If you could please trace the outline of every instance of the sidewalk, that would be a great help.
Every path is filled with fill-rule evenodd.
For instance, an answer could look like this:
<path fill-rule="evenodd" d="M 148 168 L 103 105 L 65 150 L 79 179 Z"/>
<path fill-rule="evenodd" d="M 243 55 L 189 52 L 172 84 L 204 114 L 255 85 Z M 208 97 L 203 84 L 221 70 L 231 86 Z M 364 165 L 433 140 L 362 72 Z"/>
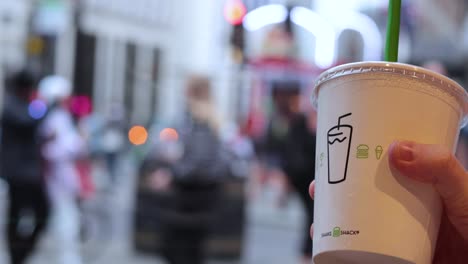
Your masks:
<path fill-rule="evenodd" d="M 248 204 L 247 210 L 248 214 L 247 225 L 245 236 L 244 252 L 242 260 L 233 263 L 252 264 L 266 263 L 271 264 L 293 264 L 298 263 L 299 256 L 298 251 L 300 240 L 303 214 L 298 200 L 293 196 L 285 208 L 275 208 L 271 192 L 265 191 Z M 120 171 L 122 174 L 118 183 L 112 191 L 108 192 L 101 199 L 105 199 L 102 210 L 108 213 L 109 225 L 111 229 L 111 234 L 92 250 L 87 250 L 88 254 L 83 256 L 86 264 L 162 264 L 166 263 L 156 257 L 139 255 L 132 250 L 131 239 L 131 223 L 133 203 L 135 178 L 135 168 L 130 159 L 122 159 Z M 53 239 L 46 235 L 36 253 L 28 264 L 53 264 L 54 255 L 56 250 Z M 0 263 L 7 263 L 4 241 L 0 239 Z M 0 213 L 3 213 L 5 206 L 5 192 L 0 190 Z M 234 262 L 209 262 L 209 264 L 230 264 Z M 4 238 L 4 228 L 1 228 L 0 233 Z M 0 219 L 2 227 L 5 219 Z"/>

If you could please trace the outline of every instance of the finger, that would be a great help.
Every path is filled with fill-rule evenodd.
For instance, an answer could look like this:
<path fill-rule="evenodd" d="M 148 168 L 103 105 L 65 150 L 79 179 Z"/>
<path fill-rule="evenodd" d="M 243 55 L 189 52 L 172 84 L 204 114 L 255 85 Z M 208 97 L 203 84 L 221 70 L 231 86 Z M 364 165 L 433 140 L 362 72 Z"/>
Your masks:
<path fill-rule="evenodd" d="M 312 224 L 310 228 L 310 236 L 312 240 L 313 238 L 314 225 Z"/>
<path fill-rule="evenodd" d="M 389 147 L 390 162 L 391 166 L 395 168 L 404 175 L 421 182 L 433 184 L 435 188 L 441 196 L 445 206 L 448 215 L 451 221 L 460 233 L 468 240 L 468 175 L 462 166 L 448 149 L 437 145 L 425 145 L 407 141 L 395 142 Z"/>
<path fill-rule="evenodd" d="M 309 186 L 309 194 L 312 199 L 314 199 L 315 191 L 315 179 L 314 182 L 313 180 Z"/>

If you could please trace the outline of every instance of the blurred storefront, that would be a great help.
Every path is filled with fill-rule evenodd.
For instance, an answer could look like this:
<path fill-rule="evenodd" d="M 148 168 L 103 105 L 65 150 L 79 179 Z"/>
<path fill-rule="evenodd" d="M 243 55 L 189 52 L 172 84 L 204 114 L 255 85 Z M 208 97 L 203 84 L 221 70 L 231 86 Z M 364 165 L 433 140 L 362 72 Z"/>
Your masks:
<path fill-rule="evenodd" d="M 29 20 L 32 6 L 28 0 L 19 0 L 15 1 L 7 0 L 0 2 L 0 46 L 2 47 L 0 55 L 1 61 L 3 66 L 16 67 L 22 66 L 26 61 L 24 50 L 19 47 L 24 47 L 27 41 L 27 37 L 29 32 Z"/>
<path fill-rule="evenodd" d="M 12 70 L 20 67 L 24 65 L 26 61 L 26 55 L 23 48 L 26 44 L 29 30 L 29 21 L 31 10 L 30 2 L 26 0 L 5 0 L 0 2 L 0 80 L 4 80 L 3 79 L 6 71 Z M 2 105 L 3 100 L 4 82 L 0 81 L 0 105 Z"/>
<path fill-rule="evenodd" d="M 93 90 L 97 111 L 107 112 L 111 103 L 119 103 L 125 106 L 133 123 L 146 124 L 157 119 L 171 119 L 178 115 L 183 109 L 184 80 L 189 73 L 208 74 L 215 82 L 217 98 L 225 98 L 226 87 L 223 75 L 223 46 L 219 44 L 223 27 L 212 27 L 218 25 L 222 15 L 222 3 L 215 1 L 149 1 L 145 0 L 131 1 L 114 1 L 110 6 L 108 1 L 89 0 L 81 2 L 79 18 L 79 37 L 85 42 L 93 42 L 95 53 L 94 72 Z"/>
<path fill-rule="evenodd" d="M 365 1 L 357 0 L 343 2 L 338 0 L 320 0 L 312 1 L 307 5 L 293 1 L 263 1 L 261 6 L 254 5 L 257 1 L 246 1 L 246 6 L 250 7 L 243 24 L 246 31 L 246 53 L 248 57 L 258 57 L 265 49 L 264 39 L 270 36 L 276 25 L 291 19 L 292 29 L 296 38 L 294 57 L 305 62 L 325 69 L 337 63 L 342 63 L 367 60 L 382 60 L 386 28 L 387 7 L 388 1 L 382 0 Z M 400 37 L 400 44 L 399 61 L 421 65 L 428 61 L 438 61 L 444 64 L 453 75 L 465 75 L 466 69 L 465 65 L 468 53 L 466 47 L 468 27 L 468 20 L 467 16 L 468 4 L 461 0 L 446 1 L 430 0 L 432 1 L 409 0 L 403 1 L 402 12 L 402 23 Z"/>
<path fill-rule="evenodd" d="M 92 97 L 95 111 L 104 115 L 110 114 L 112 106 L 119 105 L 125 108 L 132 123 L 148 124 L 156 119 L 171 120 L 183 111 L 184 79 L 191 74 L 206 74 L 212 79 L 215 90 L 215 97 L 223 115 L 229 116 L 235 106 L 229 99 L 233 91 L 232 87 L 231 63 L 227 46 L 229 25 L 223 22 L 223 1 L 155 1 L 151 0 L 123 1 L 84 0 L 80 1 L 58 0 L 22 1 L 7 0 L 0 3 L 0 10 L 6 10 L 1 18 L 2 40 L 1 45 L 4 56 L 2 61 L 11 68 L 17 68 L 27 65 L 35 69 L 39 76 L 58 74 L 73 80 L 76 93 Z"/>
<path fill-rule="evenodd" d="M 159 1 L 114 1 L 110 5 L 108 1 L 91 0 L 82 2 L 79 8 L 78 24 L 79 28 L 78 37 L 78 52 L 88 52 L 84 46 L 81 50 L 80 45 L 90 47 L 93 51 L 94 62 L 89 57 L 87 62 L 88 66 L 78 63 L 76 64 L 86 68 L 79 71 L 84 75 L 92 76 L 87 78 L 93 80 L 87 85 L 92 85 L 94 101 L 96 106 L 95 110 L 104 114 L 110 114 L 111 106 L 117 104 L 125 107 L 128 116 L 133 123 L 141 123 L 146 124 L 158 110 L 157 105 L 159 96 L 162 91 L 161 85 L 164 81 L 165 72 L 168 62 L 167 51 L 173 41 L 174 22 L 176 21 L 175 6 L 173 2 Z M 93 67 L 93 71 L 85 70 Z"/>
<path fill-rule="evenodd" d="M 247 72 L 242 69 L 241 64 L 231 53 L 229 45 L 231 31 L 239 27 L 232 27 L 223 17 L 225 6 L 230 1 L 185 1 L 141 0 L 131 1 L 79 0 L 5 0 L 0 2 L 0 30 L 1 64 L 11 70 L 28 64 L 35 66 L 40 75 L 56 73 L 74 80 L 76 92 L 93 97 L 95 110 L 103 114 L 110 112 L 113 105 L 118 104 L 127 109 L 129 118 L 134 123 L 147 123 L 159 119 L 170 120 L 183 111 L 183 92 L 184 80 L 189 73 L 200 73 L 209 75 L 214 81 L 216 100 L 222 116 L 235 121 L 243 111 L 243 102 L 249 92 L 245 90 Z M 297 58 L 309 64 L 324 68 L 342 62 L 381 59 L 386 21 L 386 0 L 365 1 L 357 0 L 343 2 L 324 0 L 239 0 L 245 7 L 247 14 L 244 21 L 245 57 L 256 58 L 265 47 L 263 39 L 268 35 L 274 25 L 285 20 L 287 15 L 291 16 L 297 38 Z M 466 75 L 466 66 L 468 34 L 467 4 L 463 0 L 439 1 L 403 0 L 403 13 L 400 54 L 400 61 L 421 64 L 429 60 L 441 60 L 456 75 Z M 262 16 L 262 9 L 264 14 L 269 7 L 268 16 Z"/>

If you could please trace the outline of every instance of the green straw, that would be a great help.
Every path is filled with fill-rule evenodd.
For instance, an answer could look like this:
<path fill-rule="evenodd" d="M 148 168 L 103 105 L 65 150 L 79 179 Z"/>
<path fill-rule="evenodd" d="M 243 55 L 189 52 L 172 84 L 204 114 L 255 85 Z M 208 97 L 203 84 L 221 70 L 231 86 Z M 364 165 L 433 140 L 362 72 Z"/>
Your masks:
<path fill-rule="evenodd" d="M 388 18 L 387 29 L 386 43 L 385 56 L 385 60 L 391 62 L 397 62 L 398 58 L 398 50 L 399 40 L 400 24 L 401 0 L 389 0 Z"/>

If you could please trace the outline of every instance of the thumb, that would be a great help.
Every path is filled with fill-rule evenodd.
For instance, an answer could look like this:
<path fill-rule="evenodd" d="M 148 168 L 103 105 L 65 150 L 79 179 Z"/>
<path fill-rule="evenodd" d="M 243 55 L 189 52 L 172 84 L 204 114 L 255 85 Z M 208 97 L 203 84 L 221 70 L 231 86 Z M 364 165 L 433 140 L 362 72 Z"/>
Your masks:
<path fill-rule="evenodd" d="M 389 153 L 390 165 L 406 176 L 413 179 L 421 182 L 433 184 L 435 188 L 440 195 L 445 206 L 446 212 L 451 222 L 464 238 L 468 241 L 468 174 L 450 151 L 442 146 L 436 145 L 425 145 L 407 141 L 395 142 L 389 147 Z"/>

